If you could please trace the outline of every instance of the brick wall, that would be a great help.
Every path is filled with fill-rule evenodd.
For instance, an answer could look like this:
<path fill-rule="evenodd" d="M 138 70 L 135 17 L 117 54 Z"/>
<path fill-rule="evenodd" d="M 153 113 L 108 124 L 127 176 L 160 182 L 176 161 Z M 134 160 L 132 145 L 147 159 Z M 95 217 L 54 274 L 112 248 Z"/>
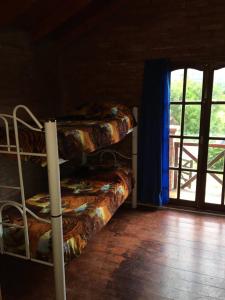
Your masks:
<path fill-rule="evenodd" d="M 58 95 L 57 90 L 57 84 L 55 84 L 56 76 L 56 70 L 55 57 L 49 54 L 46 47 L 42 47 L 32 46 L 28 35 L 23 32 L 11 29 L 5 29 L 0 31 L 0 113 L 11 113 L 15 105 L 22 104 L 27 105 L 38 117 L 42 117 L 54 115 L 58 110 L 59 106 L 57 100 Z M 46 184 L 47 173 L 40 167 L 28 162 L 23 164 L 26 197 L 28 197 L 43 190 Z M 5 185 L 12 185 L 17 186 L 19 181 L 17 169 L 17 162 L 6 157 L 0 156 L 0 184 Z M 0 189 L 0 199 L 8 200 L 19 199 L 19 193 L 14 191 Z"/>
<path fill-rule="evenodd" d="M 141 97 L 144 61 L 148 59 L 165 57 L 170 58 L 173 62 L 212 61 L 225 61 L 225 2 L 221 0 L 210 1 L 202 0 L 177 0 L 173 1 L 157 0 L 144 0 L 140 1 L 130 0 L 129 3 L 123 5 L 118 13 L 103 21 L 85 36 L 66 47 L 59 57 L 60 61 L 59 70 L 62 98 L 62 107 L 65 112 L 70 112 L 73 107 L 82 102 L 95 100 L 104 101 L 111 99 L 121 100 L 130 104 L 138 104 Z"/>
<path fill-rule="evenodd" d="M 61 99 L 61 92 L 59 88 L 60 84 L 59 83 L 58 62 L 58 58 L 56 54 L 49 46 L 48 43 L 41 43 L 43 44 L 33 46 L 34 66 L 34 79 L 35 77 L 34 83 L 35 87 L 34 88 L 34 92 L 36 96 L 39 100 L 39 108 L 43 116 L 54 117 L 61 114 L 61 107 L 60 103 Z"/>
<path fill-rule="evenodd" d="M 55 84 L 56 65 L 54 62 L 54 56 L 48 54 L 47 47 L 39 47 L 31 45 L 29 36 L 25 33 L 11 28 L 9 29 L 2 29 L 0 32 L 0 111 L 6 113 L 11 113 L 14 106 L 20 104 L 24 104 L 31 108 L 34 113 L 41 117 L 54 114 L 59 106 L 57 104 L 59 93 L 57 93 L 57 84 Z"/>
<path fill-rule="evenodd" d="M 27 36 L 23 33 L 18 31 L 14 31 L 9 29 L 10 30 L 2 30 L 0 33 L 0 106 L 1 112 L 10 112 L 15 105 L 20 104 L 29 104 L 30 102 L 34 103 L 33 90 L 33 68 L 32 53 L 30 49 Z"/>

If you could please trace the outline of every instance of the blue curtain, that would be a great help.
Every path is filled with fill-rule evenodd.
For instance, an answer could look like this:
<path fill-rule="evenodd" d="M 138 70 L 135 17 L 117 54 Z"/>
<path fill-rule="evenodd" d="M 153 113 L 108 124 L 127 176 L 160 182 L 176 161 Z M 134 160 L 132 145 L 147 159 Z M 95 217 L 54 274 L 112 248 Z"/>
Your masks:
<path fill-rule="evenodd" d="M 165 60 L 162 59 L 158 60 L 145 61 L 143 92 L 142 101 L 140 110 L 139 129 L 138 158 L 138 189 L 139 201 L 143 203 L 148 203 L 161 206 L 168 203 L 169 193 L 169 102 L 170 76 L 169 63 Z"/>

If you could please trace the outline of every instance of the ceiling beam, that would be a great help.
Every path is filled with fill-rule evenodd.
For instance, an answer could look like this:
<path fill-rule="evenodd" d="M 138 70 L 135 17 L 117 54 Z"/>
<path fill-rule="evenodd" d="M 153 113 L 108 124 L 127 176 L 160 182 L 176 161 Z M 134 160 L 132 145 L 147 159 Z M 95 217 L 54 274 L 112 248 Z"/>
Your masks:
<path fill-rule="evenodd" d="M 48 34 L 58 28 L 70 18 L 78 14 L 84 9 L 91 3 L 91 0 L 68 0 L 66 1 L 62 1 L 62 3 L 56 7 L 54 7 L 53 5 L 51 14 L 50 14 L 42 20 L 41 20 L 37 26 L 32 32 L 32 37 L 34 41 L 38 41 L 43 38 Z"/>
<path fill-rule="evenodd" d="M 74 41 L 78 39 L 85 34 L 96 27 L 96 26 L 100 25 L 103 20 L 106 19 L 116 13 L 120 9 L 122 5 L 124 5 L 130 1 L 128 0 L 96 0 L 88 7 L 78 16 L 74 20 L 71 24 L 65 26 L 65 28 L 60 30 L 60 34 L 57 40 L 57 47 L 59 51 L 63 50 L 65 46 L 67 46 Z"/>

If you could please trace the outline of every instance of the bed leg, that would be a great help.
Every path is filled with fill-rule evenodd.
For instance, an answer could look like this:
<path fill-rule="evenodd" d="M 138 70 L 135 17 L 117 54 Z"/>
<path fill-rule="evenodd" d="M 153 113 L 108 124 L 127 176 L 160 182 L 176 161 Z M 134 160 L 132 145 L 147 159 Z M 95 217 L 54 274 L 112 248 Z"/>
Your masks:
<path fill-rule="evenodd" d="M 61 199 L 60 178 L 59 163 L 58 152 L 57 131 L 56 122 L 49 122 L 51 121 L 45 123 L 45 129 L 46 147 L 47 153 L 48 173 L 49 189 L 50 197 L 51 213 L 52 235 L 53 257 L 54 270 L 55 288 L 56 300 L 66 300 L 65 268 L 64 261 L 63 237 L 62 214 Z"/>
<path fill-rule="evenodd" d="M 134 182 L 134 187 L 132 193 L 132 208 L 136 208 L 137 206 L 137 160 L 138 144 L 137 146 L 138 140 L 138 131 L 137 126 L 133 129 L 132 136 L 132 167 L 134 179 L 135 183 Z M 138 109 L 139 108 L 135 107 L 133 109 L 133 114 L 136 120 L 137 122 L 138 120 Z"/>

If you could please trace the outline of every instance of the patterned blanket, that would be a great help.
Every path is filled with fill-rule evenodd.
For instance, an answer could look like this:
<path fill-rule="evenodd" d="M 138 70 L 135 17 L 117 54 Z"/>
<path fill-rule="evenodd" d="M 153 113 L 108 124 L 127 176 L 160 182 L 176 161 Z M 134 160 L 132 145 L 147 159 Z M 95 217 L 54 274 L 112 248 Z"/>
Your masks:
<path fill-rule="evenodd" d="M 66 262 L 79 255 L 86 245 L 88 240 L 108 222 L 117 209 L 124 201 L 128 196 L 132 189 L 133 179 L 130 169 L 124 167 L 110 168 L 101 168 L 85 171 L 85 176 L 82 175 L 66 179 L 61 182 L 63 217 L 64 246 L 65 258 Z M 43 222 L 38 221 L 33 217 L 29 215 L 28 220 L 30 243 L 30 248 L 32 257 L 48 261 L 52 261 L 51 240 L 51 225 Z M 9 227 L 4 227 L 4 243 L 5 249 L 24 255 L 24 235 L 21 229 Z M 28 207 L 40 217 L 49 219 L 50 215 L 50 209 L 49 196 L 46 192 L 34 196 L 26 201 Z M 7 221 L 21 225 L 24 224 L 20 215 L 12 208 L 7 211 L 4 215 Z"/>
<path fill-rule="evenodd" d="M 57 119 L 59 155 L 61 159 L 70 160 L 72 159 L 81 161 L 82 152 L 89 153 L 101 148 L 117 143 L 127 135 L 136 124 L 131 111 L 125 106 L 121 104 L 110 103 L 100 104 L 92 103 L 76 110 L 69 116 L 61 117 Z M 44 132 L 35 132 L 23 127 L 19 132 L 19 137 L 21 149 L 25 152 L 46 153 Z M 25 160 L 31 160 L 45 166 L 46 164 L 46 159 L 38 157 L 24 157 Z M 0 128 L 0 144 L 6 143 L 4 130 Z M 11 131 L 11 141 L 14 141 L 14 133 Z"/>

